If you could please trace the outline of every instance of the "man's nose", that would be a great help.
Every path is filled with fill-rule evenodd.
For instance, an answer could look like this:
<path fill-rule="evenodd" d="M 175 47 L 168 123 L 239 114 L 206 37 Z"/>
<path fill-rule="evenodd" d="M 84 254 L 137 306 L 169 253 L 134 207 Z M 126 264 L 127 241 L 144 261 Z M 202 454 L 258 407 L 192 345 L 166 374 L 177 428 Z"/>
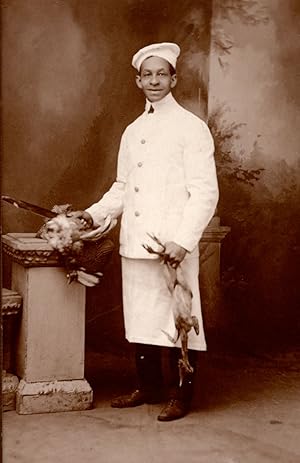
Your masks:
<path fill-rule="evenodd" d="M 158 79 L 156 75 L 152 75 L 151 79 L 150 81 L 151 85 L 157 85 L 158 83 Z"/>

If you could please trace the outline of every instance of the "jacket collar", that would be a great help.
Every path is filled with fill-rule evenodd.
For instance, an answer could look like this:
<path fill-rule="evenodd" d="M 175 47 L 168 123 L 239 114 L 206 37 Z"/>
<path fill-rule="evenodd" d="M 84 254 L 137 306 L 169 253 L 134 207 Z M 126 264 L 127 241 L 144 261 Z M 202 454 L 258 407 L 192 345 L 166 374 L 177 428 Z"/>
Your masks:
<path fill-rule="evenodd" d="M 175 103 L 176 105 L 176 101 L 173 96 L 171 92 L 169 92 L 162 100 L 155 102 L 150 102 L 150 101 L 146 99 L 145 111 L 147 114 L 151 105 L 152 105 L 154 109 L 154 112 L 160 112 L 165 110 L 166 109 L 170 109 L 174 104 Z"/>

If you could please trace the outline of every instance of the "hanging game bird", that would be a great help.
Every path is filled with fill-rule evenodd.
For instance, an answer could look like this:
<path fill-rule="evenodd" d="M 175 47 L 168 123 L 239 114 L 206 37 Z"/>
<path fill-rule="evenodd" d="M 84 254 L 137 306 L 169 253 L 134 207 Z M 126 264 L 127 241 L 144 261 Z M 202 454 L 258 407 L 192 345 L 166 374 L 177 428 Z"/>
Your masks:
<path fill-rule="evenodd" d="M 185 280 L 180 264 L 175 270 L 171 265 L 166 258 L 165 251 L 165 247 L 156 236 L 149 234 L 150 238 L 160 246 L 161 251 L 154 250 L 151 246 L 143 244 L 143 246 L 149 253 L 158 255 L 163 265 L 164 276 L 166 281 L 167 286 L 172 297 L 172 308 L 177 335 L 178 336 L 173 337 L 168 333 L 162 330 L 171 342 L 175 344 L 179 338 L 181 342 L 181 351 L 182 357 L 178 363 L 180 379 L 180 385 L 182 385 L 183 380 L 186 375 L 193 372 L 193 367 L 190 365 L 188 357 L 188 334 L 193 327 L 197 335 L 199 334 L 199 323 L 197 317 L 191 315 L 192 307 L 192 292 Z"/>

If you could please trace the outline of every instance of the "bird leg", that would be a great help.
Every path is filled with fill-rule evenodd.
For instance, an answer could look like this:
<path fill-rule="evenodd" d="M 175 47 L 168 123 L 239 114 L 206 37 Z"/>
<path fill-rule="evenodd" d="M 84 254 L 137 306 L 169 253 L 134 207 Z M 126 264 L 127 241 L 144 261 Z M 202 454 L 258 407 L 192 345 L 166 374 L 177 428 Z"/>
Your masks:
<path fill-rule="evenodd" d="M 196 334 L 199 335 L 200 330 L 199 326 L 199 322 L 197 317 L 195 316 L 190 317 L 192 318 L 193 325 L 192 325 L 194 329 Z"/>
<path fill-rule="evenodd" d="M 182 329 L 180 334 L 181 340 L 181 349 L 182 357 L 178 362 L 179 372 L 180 382 L 180 386 L 181 386 L 186 375 L 190 373 L 191 374 L 194 370 L 192 366 L 190 365 L 188 357 L 188 334 L 186 330 Z"/>

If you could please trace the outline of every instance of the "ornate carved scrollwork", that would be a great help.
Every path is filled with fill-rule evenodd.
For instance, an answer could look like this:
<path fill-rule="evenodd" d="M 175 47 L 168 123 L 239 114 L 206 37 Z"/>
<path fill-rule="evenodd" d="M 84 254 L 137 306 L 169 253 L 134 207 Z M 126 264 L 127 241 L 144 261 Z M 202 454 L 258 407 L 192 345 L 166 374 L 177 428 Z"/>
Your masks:
<path fill-rule="evenodd" d="M 35 238 L 35 234 L 26 234 L 10 233 L 2 237 L 2 241 L 3 251 L 15 261 L 25 267 L 54 266 L 59 266 L 61 265 L 58 253 L 52 250 L 48 244 L 42 239 Z"/>

